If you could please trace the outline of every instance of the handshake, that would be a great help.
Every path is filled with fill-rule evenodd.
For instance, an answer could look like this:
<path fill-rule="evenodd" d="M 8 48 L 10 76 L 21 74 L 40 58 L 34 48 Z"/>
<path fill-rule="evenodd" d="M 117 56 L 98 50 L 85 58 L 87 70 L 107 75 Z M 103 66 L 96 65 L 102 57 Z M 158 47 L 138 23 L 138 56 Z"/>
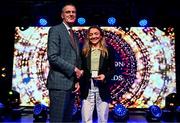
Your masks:
<path fill-rule="evenodd" d="M 76 75 L 77 79 L 78 79 L 83 75 L 84 71 L 79 69 L 76 67 L 75 67 L 74 71 Z"/>

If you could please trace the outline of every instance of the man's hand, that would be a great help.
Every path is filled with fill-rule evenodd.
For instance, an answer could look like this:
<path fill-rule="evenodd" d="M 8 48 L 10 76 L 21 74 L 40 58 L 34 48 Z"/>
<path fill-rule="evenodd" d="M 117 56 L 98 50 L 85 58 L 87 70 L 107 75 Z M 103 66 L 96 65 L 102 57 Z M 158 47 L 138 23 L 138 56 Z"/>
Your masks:
<path fill-rule="evenodd" d="M 74 93 L 78 92 L 80 88 L 79 82 L 78 81 L 75 85 L 75 90 L 72 92 Z"/>
<path fill-rule="evenodd" d="M 76 66 L 74 70 L 76 74 L 76 76 L 78 79 L 83 75 L 84 71 L 79 69 L 78 69 Z"/>
<path fill-rule="evenodd" d="M 103 81 L 105 79 L 105 75 L 103 74 L 101 74 L 94 78 L 95 80 L 99 80 Z"/>

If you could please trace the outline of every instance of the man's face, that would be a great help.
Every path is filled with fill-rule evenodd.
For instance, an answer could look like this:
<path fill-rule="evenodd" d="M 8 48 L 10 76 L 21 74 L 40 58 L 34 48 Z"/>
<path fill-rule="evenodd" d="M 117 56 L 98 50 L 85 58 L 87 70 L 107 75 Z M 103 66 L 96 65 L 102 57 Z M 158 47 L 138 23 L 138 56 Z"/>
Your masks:
<path fill-rule="evenodd" d="M 67 25 L 71 25 L 75 23 L 76 17 L 76 8 L 75 7 L 71 5 L 68 5 L 64 7 L 62 12 L 61 15 L 62 18 L 64 23 L 69 24 Z"/>

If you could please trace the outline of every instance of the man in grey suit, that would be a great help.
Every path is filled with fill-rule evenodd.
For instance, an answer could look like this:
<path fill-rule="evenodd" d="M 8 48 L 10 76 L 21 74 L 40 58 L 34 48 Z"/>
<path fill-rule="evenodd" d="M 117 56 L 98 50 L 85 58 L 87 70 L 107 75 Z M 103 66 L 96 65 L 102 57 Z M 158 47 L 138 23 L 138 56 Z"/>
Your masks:
<path fill-rule="evenodd" d="M 80 68 L 81 61 L 79 53 L 78 43 L 78 39 L 76 35 L 69 32 L 76 19 L 76 7 L 71 4 L 67 4 L 62 8 L 61 17 L 63 21 L 61 24 L 51 27 L 49 31 L 48 38 L 48 58 L 50 66 L 50 70 L 48 76 L 47 87 L 49 91 L 50 103 L 50 122 L 71 122 L 72 120 L 72 112 L 74 101 L 74 94 L 71 92 L 75 92 L 78 91 L 80 87 L 78 82 L 74 81 L 81 77 L 83 72 Z"/>

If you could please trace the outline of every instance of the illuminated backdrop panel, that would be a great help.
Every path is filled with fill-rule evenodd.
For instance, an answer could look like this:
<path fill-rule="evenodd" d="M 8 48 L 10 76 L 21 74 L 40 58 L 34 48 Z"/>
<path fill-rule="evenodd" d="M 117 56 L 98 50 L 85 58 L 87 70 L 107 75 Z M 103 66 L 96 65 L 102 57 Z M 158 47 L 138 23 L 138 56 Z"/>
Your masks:
<path fill-rule="evenodd" d="M 174 28 L 168 28 L 160 29 L 156 27 L 132 27 L 128 28 L 114 27 L 100 27 L 104 30 L 106 42 L 114 51 L 115 57 L 114 57 L 116 69 L 116 74 L 112 77 L 110 90 L 111 90 L 111 99 L 110 107 L 114 107 L 115 103 L 121 103 L 130 108 L 146 108 L 154 104 L 159 105 L 162 109 L 165 105 L 165 98 L 168 94 L 177 92 L 176 91 L 175 64 L 175 37 Z M 14 50 L 13 75 L 13 83 L 12 88 L 20 93 L 21 97 L 21 106 L 34 106 L 35 103 L 39 101 L 49 106 L 48 90 L 46 88 L 46 81 L 49 69 L 49 65 L 47 59 L 47 43 L 48 31 L 50 27 L 31 27 L 24 29 L 20 27 L 16 27 Z M 83 44 L 86 33 L 88 27 L 73 27 L 74 30 L 78 35 L 81 44 Z M 79 98 L 75 98 L 77 99 L 76 103 L 80 106 Z"/>

